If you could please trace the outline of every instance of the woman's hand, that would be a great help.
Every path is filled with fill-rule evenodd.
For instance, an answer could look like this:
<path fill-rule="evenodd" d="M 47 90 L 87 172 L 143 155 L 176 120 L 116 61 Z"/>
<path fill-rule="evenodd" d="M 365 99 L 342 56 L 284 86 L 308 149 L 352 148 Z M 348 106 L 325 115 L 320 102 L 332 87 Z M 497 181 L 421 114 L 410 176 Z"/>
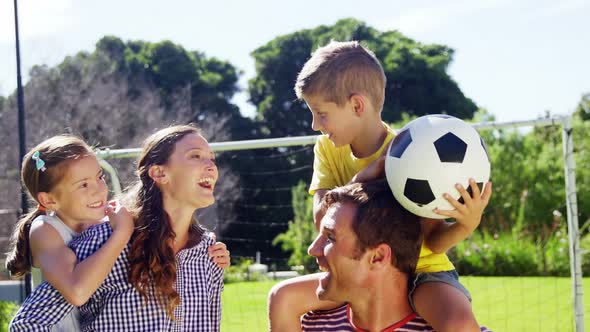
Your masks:
<path fill-rule="evenodd" d="M 211 257 L 214 263 L 218 265 L 221 268 L 225 268 L 229 267 L 231 263 L 230 252 L 226 247 L 226 245 L 222 242 L 217 242 L 208 248 L 209 257 Z"/>

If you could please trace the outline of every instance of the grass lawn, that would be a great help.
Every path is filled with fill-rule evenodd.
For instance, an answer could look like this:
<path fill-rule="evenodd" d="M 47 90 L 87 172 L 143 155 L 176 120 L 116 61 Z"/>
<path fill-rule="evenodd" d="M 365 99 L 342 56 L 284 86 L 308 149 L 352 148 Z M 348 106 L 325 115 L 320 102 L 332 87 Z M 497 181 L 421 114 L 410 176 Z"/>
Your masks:
<path fill-rule="evenodd" d="M 573 331 L 573 306 L 571 286 L 571 280 L 567 278 L 541 277 L 462 277 L 461 282 L 472 292 L 474 311 L 479 322 L 496 332 L 554 331 L 563 332 Z M 228 283 L 223 293 L 222 331 L 268 331 L 266 307 L 266 298 L 269 290 L 275 282 Z M 590 278 L 584 278 L 584 291 L 585 325 L 590 328 Z"/>

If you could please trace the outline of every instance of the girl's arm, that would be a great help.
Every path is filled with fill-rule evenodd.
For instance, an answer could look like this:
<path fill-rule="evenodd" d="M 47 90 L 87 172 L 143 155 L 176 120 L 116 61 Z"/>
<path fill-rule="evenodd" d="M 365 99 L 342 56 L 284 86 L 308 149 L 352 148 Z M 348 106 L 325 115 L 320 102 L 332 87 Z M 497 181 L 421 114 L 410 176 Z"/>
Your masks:
<path fill-rule="evenodd" d="M 316 273 L 286 280 L 277 284 L 270 290 L 268 298 L 269 322 L 270 330 L 274 332 L 286 332 L 301 331 L 301 324 L 300 320 L 302 315 L 309 311 L 316 310 L 326 310 L 335 308 L 343 304 L 329 301 L 322 301 L 317 298 L 316 291 L 322 273 Z"/>
<path fill-rule="evenodd" d="M 59 291 L 68 302 L 76 306 L 80 306 L 86 302 L 107 277 L 121 251 L 125 248 L 133 230 L 133 220 L 131 215 L 122 207 L 119 211 L 109 210 L 108 214 L 114 229 L 110 237 L 100 249 L 86 259 L 77 264 L 77 258 L 74 252 L 66 246 L 57 231 L 50 224 L 43 224 L 36 228 L 31 230 L 30 239 L 31 250 L 35 261 L 43 273 L 44 278 Z"/>

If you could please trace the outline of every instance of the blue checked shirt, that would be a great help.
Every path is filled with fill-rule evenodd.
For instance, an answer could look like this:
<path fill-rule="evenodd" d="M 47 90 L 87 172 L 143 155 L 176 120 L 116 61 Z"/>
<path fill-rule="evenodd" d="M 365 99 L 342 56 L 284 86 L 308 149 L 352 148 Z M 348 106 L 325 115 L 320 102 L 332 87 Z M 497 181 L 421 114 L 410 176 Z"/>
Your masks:
<path fill-rule="evenodd" d="M 80 307 L 82 331 L 122 331 L 126 332 L 139 331 L 219 331 L 221 316 L 221 292 L 223 288 L 223 269 L 219 268 L 208 256 L 207 248 L 215 242 L 206 233 L 198 245 L 178 252 L 176 256 L 177 276 L 175 287 L 180 296 L 180 303 L 174 312 L 175 320 L 170 319 L 161 305 L 157 304 L 155 297 L 150 297 L 147 304 L 128 280 L 129 263 L 128 258 L 129 244 L 117 259 L 112 271 L 86 304 Z M 24 302 L 10 324 L 10 331 L 51 331 L 51 327 L 68 314 L 74 307 L 65 300 L 55 288 L 44 281 Z M 107 240 L 113 231 L 107 221 L 88 229 L 69 244 L 80 261 L 95 253 Z"/>

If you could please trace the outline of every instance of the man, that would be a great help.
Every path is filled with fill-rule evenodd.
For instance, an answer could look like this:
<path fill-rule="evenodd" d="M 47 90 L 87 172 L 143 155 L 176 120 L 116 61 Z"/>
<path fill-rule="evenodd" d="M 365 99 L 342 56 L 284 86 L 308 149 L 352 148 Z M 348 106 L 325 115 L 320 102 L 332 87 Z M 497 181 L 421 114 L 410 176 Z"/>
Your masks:
<path fill-rule="evenodd" d="M 355 183 L 332 190 L 327 193 L 322 202 L 325 213 L 320 225 L 320 233 L 308 249 L 309 254 L 315 257 L 321 270 L 326 271 L 315 292 L 320 300 L 329 300 L 344 304 L 334 309 L 326 311 L 311 311 L 304 315 L 301 321 L 302 331 L 433 331 L 432 327 L 413 312 L 408 300 L 408 283 L 415 270 L 422 241 L 419 218 L 406 210 L 395 200 L 385 179 L 367 183 Z"/>

